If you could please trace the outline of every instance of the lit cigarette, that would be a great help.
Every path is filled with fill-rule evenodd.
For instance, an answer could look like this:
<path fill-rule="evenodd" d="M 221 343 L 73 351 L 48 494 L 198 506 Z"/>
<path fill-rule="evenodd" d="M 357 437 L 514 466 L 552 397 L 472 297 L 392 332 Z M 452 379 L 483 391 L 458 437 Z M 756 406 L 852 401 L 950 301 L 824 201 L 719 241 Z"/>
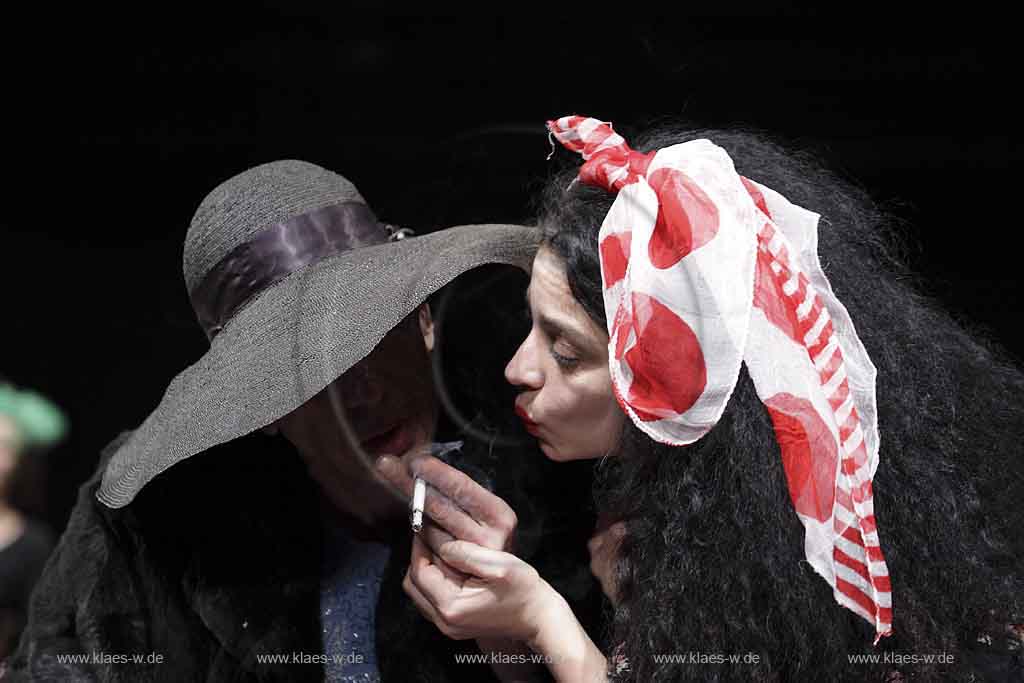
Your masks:
<path fill-rule="evenodd" d="M 422 478 L 416 477 L 414 485 L 414 490 L 412 499 L 411 522 L 413 533 L 419 533 L 422 528 L 423 514 L 425 502 L 426 487 L 426 483 Z"/>
<path fill-rule="evenodd" d="M 414 490 L 411 505 L 410 521 L 414 533 L 419 533 L 422 529 L 426 490 L 426 482 L 417 476 L 414 481 Z M 462 440 L 445 443 L 430 443 L 430 452 L 434 457 L 442 458 L 450 452 L 460 450 L 463 444 Z"/>

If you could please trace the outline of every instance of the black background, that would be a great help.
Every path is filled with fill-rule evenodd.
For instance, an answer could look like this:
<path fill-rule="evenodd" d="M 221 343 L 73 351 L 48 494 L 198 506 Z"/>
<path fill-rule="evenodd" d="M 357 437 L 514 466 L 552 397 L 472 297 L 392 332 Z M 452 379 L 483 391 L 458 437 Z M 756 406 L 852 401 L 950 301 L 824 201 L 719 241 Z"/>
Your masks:
<path fill-rule="evenodd" d="M 588 114 L 628 128 L 675 115 L 705 126 L 752 125 L 815 152 L 840 173 L 864 186 L 906 225 L 912 262 L 933 294 L 967 324 L 981 328 L 1022 358 L 1024 343 L 1017 329 L 1024 283 L 1018 263 L 1020 145 L 1014 100 L 1020 81 L 1014 43 L 991 33 L 960 28 L 881 31 L 881 20 L 859 29 L 833 18 L 767 13 L 621 19 L 600 9 L 557 18 L 524 6 L 517 18 L 428 17 L 408 14 L 372 15 L 331 4 L 304 10 L 272 5 L 214 17 L 204 10 L 101 17 L 7 25 L 5 46 L 7 182 L 0 229 L 3 258 L 0 375 L 53 396 L 74 421 L 70 439 L 48 456 L 48 493 L 33 504 L 58 529 L 73 503 L 74 488 L 92 471 L 100 448 L 120 430 L 136 425 L 154 408 L 171 377 L 199 357 L 207 347 L 190 311 L 181 273 L 182 242 L 192 213 L 210 188 L 249 166 L 280 158 L 301 158 L 337 170 L 355 182 L 380 217 L 391 222 L 422 226 L 526 219 L 528 193 L 547 168 L 544 120 L 569 113 Z"/>

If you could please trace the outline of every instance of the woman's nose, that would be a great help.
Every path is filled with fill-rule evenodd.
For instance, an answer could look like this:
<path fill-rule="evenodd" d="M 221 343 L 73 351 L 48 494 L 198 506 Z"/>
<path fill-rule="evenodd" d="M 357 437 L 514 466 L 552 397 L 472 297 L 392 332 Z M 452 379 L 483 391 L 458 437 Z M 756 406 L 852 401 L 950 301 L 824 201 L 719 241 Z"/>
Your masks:
<path fill-rule="evenodd" d="M 532 332 L 518 348 L 516 352 L 505 368 L 505 378 L 510 384 L 531 389 L 540 389 L 543 385 L 543 377 L 534 348 L 534 336 Z"/>

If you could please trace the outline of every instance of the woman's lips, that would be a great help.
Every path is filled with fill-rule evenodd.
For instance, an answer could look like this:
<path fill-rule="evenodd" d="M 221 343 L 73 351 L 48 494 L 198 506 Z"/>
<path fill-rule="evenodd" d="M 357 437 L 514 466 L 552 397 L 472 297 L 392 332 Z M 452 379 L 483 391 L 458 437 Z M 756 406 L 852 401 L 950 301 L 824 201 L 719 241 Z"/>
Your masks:
<path fill-rule="evenodd" d="M 515 412 L 523 422 L 526 430 L 532 435 L 537 436 L 540 426 L 529 418 L 525 410 L 517 404 L 515 407 Z"/>

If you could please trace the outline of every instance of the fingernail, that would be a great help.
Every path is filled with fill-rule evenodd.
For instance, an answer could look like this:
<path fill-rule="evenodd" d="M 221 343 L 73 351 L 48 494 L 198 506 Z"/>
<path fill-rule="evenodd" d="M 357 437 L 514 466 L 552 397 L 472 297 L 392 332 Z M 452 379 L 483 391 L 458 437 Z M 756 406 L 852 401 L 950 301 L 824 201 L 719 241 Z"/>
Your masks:
<path fill-rule="evenodd" d="M 377 469 L 383 472 L 389 472 L 393 470 L 395 458 L 388 455 L 381 455 L 376 461 L 375 465 Z"/>

